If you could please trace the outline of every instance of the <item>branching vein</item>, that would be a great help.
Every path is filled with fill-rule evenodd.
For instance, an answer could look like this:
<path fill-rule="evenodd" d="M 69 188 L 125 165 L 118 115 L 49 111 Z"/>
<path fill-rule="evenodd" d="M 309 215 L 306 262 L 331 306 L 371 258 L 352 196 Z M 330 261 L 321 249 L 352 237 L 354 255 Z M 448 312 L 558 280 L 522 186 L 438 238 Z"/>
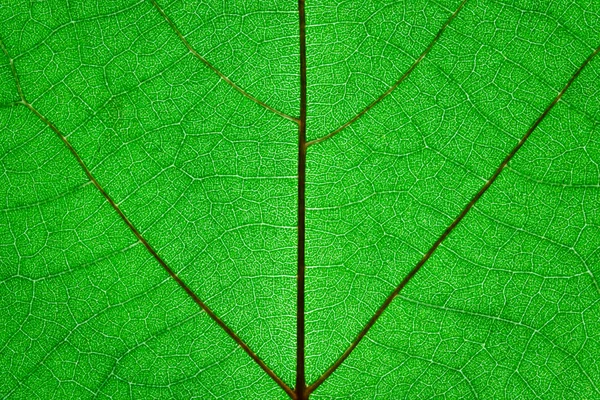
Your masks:
<path fill-rule="evenodd" d="M 508 155 L 504 159 L 491 177 L 475 195 L 451 224 L 446 229 L 416 265 L 390 294 L 353 341 L 345 351 L 324 374 L 308 387 L 308 392 L 311 393 L 325 381 L 349 356 L 395 298 L 408 283 L 431 257 L 436 250 L 458 225 L 483 195 L 487 191 L 510 161 L 524 144 L 532 133 L 546 117 L 583 70 L 600 51 L 600 45 L 588 57 L 574 73 L 566 84 L 558 94 L 531 126 Z"/>
<path fill-rule="evenodd" d="M 119 206 L 104 189 L 96 179 L 65 135 L 49 120 L 43 115 L 30 103 L 25 98 L 13 60 L 10 56 L 3 42 L 0 39 L 0 48 L 9 60 L 11 70 L 16 83 L 17 89 L 20 99 L 17 103 L 25 106 L 34 114 L 57 135 L 86 174 L 90 182 L 94 185 L 131 231 L 144 246 L 147 250 L 169 275 L 217 325 L 223 329 L 228 335 L 232 339 L 291 397 L 295 398 L 293 391 L 271 370 L 227 324 L 216 315 L 172 269 L 143 236 L 124 213 Z"/>
<path fill-rule="evenodd" d="M 359 119 L 366 113 L 374 107 L 395 90 L 415 69 L 429 53 L 440 38 L 449 24 L 453 21 L 468 0 L 463 0 L 458 7 L 439 30 L 436 35 L 427 47 L 404 74 L 386 91 L 347 122 L 328 134 L 320 138 L 312 140 L 307 143 L 307 146 L 311 146 L 315 144 L 320 143 L 336 135 Z"/>
<path fill-rule="evenodd" d="M 169 25 L 185 46 L 192 54 L 233 88 L 247 98 L 268 110 L 284 118 L 299 124 L 299 119 L 286 114 L 285 113 L 270 106 L 252 95 L 240 87 L 199 54 L 191 45 L 172 20 L 167 16 L 165 12 L 155 0 L 150 0 L 153 5 Z"/>

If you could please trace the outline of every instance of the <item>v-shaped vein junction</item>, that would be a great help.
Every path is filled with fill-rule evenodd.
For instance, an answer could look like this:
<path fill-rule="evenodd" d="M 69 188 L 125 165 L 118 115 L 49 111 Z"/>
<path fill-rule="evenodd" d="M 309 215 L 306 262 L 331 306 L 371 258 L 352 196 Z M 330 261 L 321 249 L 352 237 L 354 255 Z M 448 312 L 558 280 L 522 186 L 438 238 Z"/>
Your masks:
<path fill-rule="evenodd" d="M 98 190 L 131 231 L 160 265 L 170 276 L 210 317 L 220 327 L 293 399 L 304 400 L 327 379 L 349 356 L 395 298 L 430 258 L 442 243 L 446 239 L 494 182 L 533 132 L 550 112 L 582 71 L 600 51 L 600 46 L 594 50 L 574 73 L 559 93 L 535 121 L 482 187 L 449 226 L 445 230 L 416 265 L 394 289 L 345 351 L 315 382 L 306 386 L 304 378 L 304 279 L 298 279 L 298 330 L 297 373 L 298 377 L 295 389 L 291 388 L 278 377 L 242 339 L 213 312 L 173 270 L 152 247 L 96 179 L 67 138 L 58 128 L 26 100 L 14 63 L 1 39 L 0 48 L 9 61 L 19 97 L 17 104 L 25 106 L 56 134 L 86 174 L 89 180 Z M 304 223 L 305 207 L 304 203 L 306 176 L 306 153 L 309 147 L 329 139 L 335 136 L 360 118 L 395 90 L 415 69 L 433 48 L 448 26 L 456 17 L 467 1 L 463 0 L 458 7 L 450 16 L 427 47 L 402 76 L 387 90 L 348 121 L 325 136 L 310 141 L 306 141 L 306 56 L 304 6 L 304 0 L 299 0 L 300 30 L 300 72 L 301 86 L 300 117 L 297 118 L 286 114 L 261 101 L 240 87 L 211 64 L 195 50 L 160 6 L 156 0 L 150 0 L 152 4 L 165 20 L 188 50 L 208 68 L 245 97 L 268 110 L 299 125 L 298 178 L 298 212 L 299 216 L 298 249 L 298 274 L 304 277 L 304 248 L 305 234 Z"/>

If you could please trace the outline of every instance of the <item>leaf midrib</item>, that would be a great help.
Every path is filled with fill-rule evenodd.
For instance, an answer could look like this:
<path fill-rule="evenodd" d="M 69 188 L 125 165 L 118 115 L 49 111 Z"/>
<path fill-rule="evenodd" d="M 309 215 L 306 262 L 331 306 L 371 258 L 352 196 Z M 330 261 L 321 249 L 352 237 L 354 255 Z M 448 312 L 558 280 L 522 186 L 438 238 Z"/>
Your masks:
<path fill-rule="evenodd" d="M 317 380 L 307 387 L 304 375 L 304 328 L 305 216 L 306 154 L 309 147 L 329 139 L 336 135 L 359 119 L 391 93 L 409 76 L 432 49 L 443 33 L 468 0 L 463 0 L 455 11 L 447 20 L 427 47 L 402 76 L 387 90 L 348 121 L 325 136 L 310 141 L 306 140 L 306 123 L 307 109 L 306 92 L 307 88 L 306 63 L 306 26 L 303 0 L 298 0 L 300 51 L 300 117 L 296 118 L 282 112 L 261 101 L 240 87 L 206 60 L 192 47 L 173 22 L 155 0 L 150 0 L 155 9 L 159 12 L 188 50 L 207 67 L 238 92 L 255 103 L 283 118 L 298 124 L 299 128 L 298 157 L 298 264 L 297 345 L 297 373 L 296 386 L 293 390 L 286 384 L 250 349 L 248 345 L 209 308 L 177 275 L 152 247 L 98 182 L 65 135 L 30 103 L 25 98 L 14 63 L 1 39 L 0 48 L 8 59 L 20 99 L 16 104 L 25 106 L 58 136 L 86 174 L 88 178 L 152 256 L 190 297 L 293 399 L 306 399 L 339 367 L 358 345 L 394 299 L 418 272 L 491 186 L 534 131 L 561 99 L 564 94 L 583 70 L 600 51 L 600 46 L 593 51 L 573 74 L 559 93 L 530 127 L 517 144 L 504 159 L 490 178 L 446 229 L 417 264 L 390 294 L 346 350 Z"/>

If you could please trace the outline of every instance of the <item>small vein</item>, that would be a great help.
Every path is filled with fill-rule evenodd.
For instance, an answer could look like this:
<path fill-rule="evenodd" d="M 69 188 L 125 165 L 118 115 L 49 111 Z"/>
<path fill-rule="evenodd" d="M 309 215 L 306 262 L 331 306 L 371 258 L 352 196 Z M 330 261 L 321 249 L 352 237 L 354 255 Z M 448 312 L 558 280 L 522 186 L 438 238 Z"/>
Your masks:
<path fill-rule="evenodd" d="M 50 197 L 33 202 L 12 207 L 8 207 L 0 210 L 6 212 L 12 212 L 19 211 L 36 207 L 47 204 L 66 197 L 71 194 L 85 187 L 91 183 L 89 181 L 82 184 L 73 187 L 64 192 L 55 195 Z"/>
<path fill-rule="evenodd" d="M 396 89 L 416 68 L 432 49 L 438 41 L 450 23 L 454 20 L 467 1 L 468 0 L 463 0 L 458 7 L 439 30 L 436 35 L 427 47 L 404 74 L 386 91 L 352 118 L 336 129 L 323 137 L 306 142 L 307 147 L 320 143 L 336 135 L 359 119 L 365 114 L 379 103 Z"/>
<path fill-rule="evenodd" d="M 504 159 L 492 176 L 475 195 L 458 216 L 446 229 L 416 265 L 404 278 L 396 288 L 390 294 L 353 341 L 340 357 L 312 384 L 307 389 L 308 393 L 312 393 L 318 387 L 344 362 L 381 316 L 394 299 L 431 257 L 437 249 L 452 232 L 464 218 L 482 196 L 491 186 L 518 151 L 524 144 L 532 133 L 546 117 L 575 80 L 596 55 L 600 52 L 600 45 L 592 52 L 574 73 L 566 84 L 553 100 L 531 126 L 508 155 Z"/>
<path fill-rule="evenodd" d="M 442 362 L 408 353 L 409 352 L 403 352 L 407 359 L 419 360 L 427 363 L 430 365 L 435 365 L 447 369 L 447 370 L 460 375 L 469 388 L 474 399 L 480 398 L 471 382 L 462 370 L 465 367 L 460 368 L 456 368 Z M 418 377 L 413 380 L 408 393 L 410 393 L 415 383 L 419 382 L 423 375 L 428 372 L 428 368 L 423 368 Z M 370 339 L 374 344 L 384 348 L 389 351 L 398 351 L 398 349 L 389 346 L 383 343 Z M 388 375 L 397 370 L 403 365 L 400 363 L 397 367 L 386 373 L 381 376 L 382 380 Z M 474 357 L 478 355 L 483 349 L 480 349 L 465 365 L 465 366 L 472 361 Z"/>
<path fill-rule="evenodd" d="M 291 116 L 270 106 L 252 95 L 240 87 L 210 63 L 195 50 L 170 18 L 155 0 L 149 0 L 169 25 L 174 32 L 192 55 L 201 61 L 206 66 L 218 75 L 223 80 L 237 91 L 247 98 L 266 109 L 286 119 L 299 124 L 299 119 Z"/>
<path fill-rule="evenodd" d="M 69 343 L 70 338 L 78 331 L 95 319 L 103 315 L 113 308 L 118 307 L 122 307 L 135 302 L 146 296 L 150 293 L 155 291 L 168 281 L 165 278 L 162 282 L 146 291 L 144 291 L 129 297 L 121 302 L 110 304 L 99 310 L 91 314 L 79 322 L 63 336 L 61 340 L 57 341 L 48 349 L 44 353 L 43 357 L 36 362 L 23 376 L 14 378 L 18 381 L 18 386 L 15 386 L 14 391 L 18 388 L 24 386 L 31 376 L 35 375 L 43 365 L 48 368 L 45 364 L 47 360 L 61 348 L 65 343 Z M 2 350 L 8 346 L 8 341 L 6 341 Z M 61 328 L 66 329 L 66 327 L 60 324 L 58 324 Z M 29 318 L 31 313 L 26 317 Z M 8 396 L 3 399 L 9 398 Z M 17 334 L 15 333 L 13 337 Z"/>
<path fill-rule="evenodd" d="M 295 398 L 294 392 L 286 385 L 280 377 L 276 375 L 240 337 L 199 298 L 194 292 L 173 270 L 154 249 L 127 217 L 117 204 L 104 189 L 96 179 L 65 135 L 49 120 L 43 115 L 30 103 L 25 98 L 13 60 L 10 56 L 2 40 L 0 40 L 0 48 L 9 60 L 11 71 L 16 83 L 17 89 L 20 99 L 18 103 L 24 105 L 57 135 L 75 159 L 87 176 L 90 182 L 94 185 L 131 231 L 144 246 L 147 250 L 169 275 L 193 300 L 214 322 L 226 332 L 228 336 L 236 342 L 260 367 L 269 376 L 293 399 Z"/>
<path fill-rule="evenodd" d="M 539 328 L 517 321 L 511 319 L 468 310 L 432 304 L 416 300 L 403 296 L 399 296 L 399 298 L 407 302 L 417 305 L 444 312 L 452 312 L 457 314 L 461 314 L 489 320 L 513 326 L 524 328 L 531 331 L 533 335 L 538 335 L 549 343 L 555 348 L 573 360 L 579 369 L 588 380 L 596 392 L 600 394 L 600 391 L 594 381 L 585 370 L 576 356 L 576 354 L 573 354 L 565 348 L 555 343 L 552 339 L 542 332 L 545 325 Z M 597 299 L 594 303 L 598 301 Z M 379 343 L 377 344 L 384 345 Z"/>

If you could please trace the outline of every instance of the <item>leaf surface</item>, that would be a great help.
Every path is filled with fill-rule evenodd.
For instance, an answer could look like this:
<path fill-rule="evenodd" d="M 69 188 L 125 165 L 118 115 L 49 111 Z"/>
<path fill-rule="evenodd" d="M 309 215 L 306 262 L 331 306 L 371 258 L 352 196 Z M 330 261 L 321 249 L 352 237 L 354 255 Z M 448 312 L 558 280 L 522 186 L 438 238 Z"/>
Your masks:
<path fill-rule="evenodd" d="M 595 361 L 600 351 L 600 130 L 600 12 L 594 1 L 540 3 L 521 1 L 425 1 L 297 2 L 281 1 L 174 2 L 152 1 L 0 3 L 0 166 L 0 314 L 0 395 L 4 398 L 300 398 L 590 398 L 600 397 L 600 371 Z"/>

